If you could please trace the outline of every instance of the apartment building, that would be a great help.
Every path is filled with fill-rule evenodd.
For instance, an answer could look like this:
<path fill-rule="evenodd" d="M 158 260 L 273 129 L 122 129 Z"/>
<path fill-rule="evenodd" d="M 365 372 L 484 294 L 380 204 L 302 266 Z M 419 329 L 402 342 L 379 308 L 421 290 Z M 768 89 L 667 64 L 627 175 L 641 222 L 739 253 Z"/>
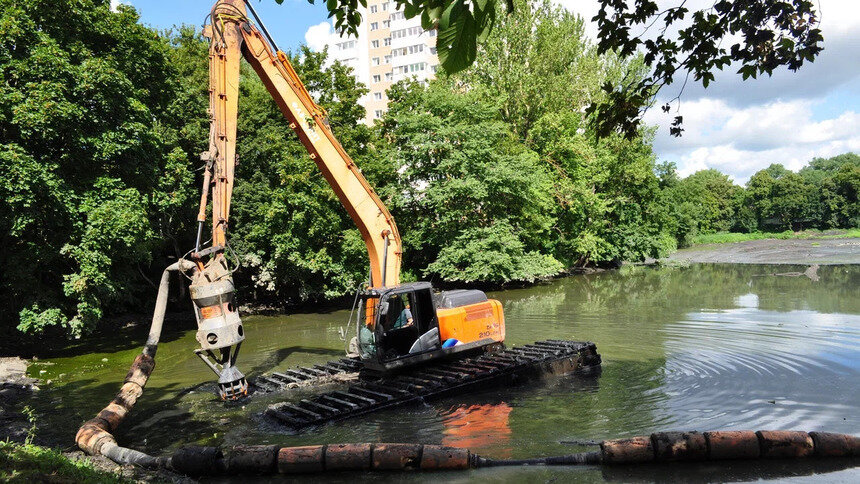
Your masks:
<path fill-rule="evenodd" d="M 394 83 L 405 78 L 416 77 L 419 81 L 434 78 L 439 63 L 436 53 L 436 30 L 425 31 L 421 26 L 419 17 L 406 19 L 403 12 L 396 10 L 394 3 L 389 0 L 368 0 L 367 6 L 359 9 L 363 18 L 358 37 L 335 37 L 327 44 L 330 58 L 339 60 L 352 67 L 358 80 L 367 86 L 370 92 L 359 100 L 367 112 L 365 124 L 372 124 L 374 120 L 380 118 L 387 109 L 388 101 L 385 91 Z"/>

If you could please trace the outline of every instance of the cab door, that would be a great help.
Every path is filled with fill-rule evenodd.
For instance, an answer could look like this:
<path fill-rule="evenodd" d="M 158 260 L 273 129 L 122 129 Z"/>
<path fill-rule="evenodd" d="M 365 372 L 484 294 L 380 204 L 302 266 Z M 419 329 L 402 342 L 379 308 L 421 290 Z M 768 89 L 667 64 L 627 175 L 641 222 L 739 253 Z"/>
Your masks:
<path fill-rule="evenodd" d="M 383 362 L 407 357 L 441 347 L 439 336 L 435 305 L 433 299 L 431 290 L 426 290 L 407 290 L 395 292 L 384 297 L 380 307 L 380 312 L 377 328 L 383 350 L 381 355 Z M 421 342 L 417 345 L 418 338 L 422 338 Z"/>

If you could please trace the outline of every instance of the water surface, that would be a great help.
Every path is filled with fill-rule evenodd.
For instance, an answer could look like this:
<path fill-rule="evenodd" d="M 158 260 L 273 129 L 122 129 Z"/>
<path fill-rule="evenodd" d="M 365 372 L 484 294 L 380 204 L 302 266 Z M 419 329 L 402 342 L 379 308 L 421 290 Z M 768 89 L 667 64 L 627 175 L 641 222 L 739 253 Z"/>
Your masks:
<path fill-rule="evenodd" d="M 228 445 L 243 443 L 291 445 L 373 441 L 437 443 L 467 447 L 488 458 L 519 458 L 562 454 L 587 450 L 569 442 L 637 435 L 662 430 L 759 429 L 821 430 L 860 434 L 858 392 L 860 380 L 860 266 L 827 266 L 817 269 L 817 282 L 802 274 L 806 266 L 702 265 L 677 268 L 628 267 L 619 271 L 571 277 L 542 285 L 490 294 L 503 302 L 507 323 L 507 344 L 518 345 L 551 338 L 594 341 L 603 357 L 603 370 L 598 377 L 557 377 L 513 389 L 501 389 L 420 406 L 393 410 L 330 425 L 299 434 L 287 432 L 260 416 L 266 405 L 285 397 L 276 395 L 255 399 L 243 406 L 225 405 L 213 397 L 212 373 L 191 353 L 195 347 L 193 321 L 173 323 L 158 351 L 157 367 L 138 406 L 117 436 L 121 444 L 158 454 L 189 444 Z M 71 441 L 78 425 L 95 414 L 112 398 L 142 342 L 141 332 L 131 329 L 40 361 L 30 369 L 51 381 L 36 403 L 54 438 Z M 409 480 L 427 479 L 508 481 L 640 481 L 785 479 L 858 481 L 860 472 L 843 464 L 818 462 L 814 466 L 785 463 L 678 466 L 628 470 L 519 468 L 478 470 L 463 474 L 397 476 Z M 324 362 L 344 353 L 338 330 L 349 314 L 344 309 L 319 313 L 245 318 L 247 336 L 238 364 L 249 376 L 278 369 Z M 362 474 L 333 476 L 334 481 L 374 480 L 379 476 Z"/>

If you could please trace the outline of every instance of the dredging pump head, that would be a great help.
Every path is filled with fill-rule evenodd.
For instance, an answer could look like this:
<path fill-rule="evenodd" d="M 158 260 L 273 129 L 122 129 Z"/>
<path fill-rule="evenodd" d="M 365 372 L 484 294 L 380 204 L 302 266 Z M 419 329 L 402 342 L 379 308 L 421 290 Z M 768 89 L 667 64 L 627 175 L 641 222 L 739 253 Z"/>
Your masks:
<path fill-rule="evenodd" d="M 245 337 L 242 321 L 234 304 L 234 286 L 231 274 L 227 266 L 226 259 L 220 255 L 216 255 L 201 269 L 194 274 L 189 290 L 196 312 L 198 328 L 196 338 L 201 347 L 194 352 L 218 375 L 219 393 L 222 399 L 236 399 L 248 393 L 248 385 L 244 375 L 236 368 L 235 364 L 241 344 Z"/>

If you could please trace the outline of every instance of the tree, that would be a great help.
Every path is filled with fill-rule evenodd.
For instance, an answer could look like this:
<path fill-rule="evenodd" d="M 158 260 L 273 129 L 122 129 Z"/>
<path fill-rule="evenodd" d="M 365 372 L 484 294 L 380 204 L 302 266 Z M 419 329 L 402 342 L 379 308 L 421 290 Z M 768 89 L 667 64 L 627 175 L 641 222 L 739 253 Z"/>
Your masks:
<path fill-rule="evenodd" d="M 451 82 L 463 89 L 474 89 L 487 96 L 487 102 L 499 105 L 501 120 L 509 126 L 517 139 L 536 152 L 553 179 L 552 194 L 555 200 L 550 215 L 557 220 L 554 232 L 547 237 L 543 247 L 568 267 L 624 259 L 637 259 L 665 252 L 659 224 L 648 215 L 654 196 L 653 156 L 649 146 L 649 134 L 644 131 L 638 139 L 624 141 L 612 135 L 601 141 L 595 137 L 583 112 L 590 103 L 602 96 L 599 87 L 606 79 L 637 78 L 642 77 L 641 60 L 626 61 L 610 54 L 600 55 L 584 34 L 582 21 L 563 9 L 548 2 L 517 1 L 515 13 L 501 17 L 492 35 L 482 46 L 473 67 L 451 77 Z"/>
<path fill-rule="evenodd" d="M 820 191 L 822 199 L 823 224 L 828 227 L 842 227 L 847 228 L 860 227 L 860 202 L 858 198 L 860 191 L 860 163 L 850 162 L 843 164 L 833 175 L 826 178 L 820 184 Z"/>
<path fill-rule="evenodd" d="M 691 12 L 682 0 L 679 5 L 661 10 L 656 0 L 600 0 L 600 11 L 592 20 L 598 27 L 599 51 L 603 53 L 614 51 L 625 57 L 640 51 L 650 72 L 645 79 L 605 83 L 606 102 L 592 103 L 588 110 L 595 115 L 597 132 L 602 136 L 617 130 L 629 137 L 636 137 L 643 109 L 651 105 L 657 92 L 683 76 L 685 85 L 690 75 L 705 87 L 715 79 L 714 72 L 732 66 L 745 79 L 771 73 L 782 66 L 796 72 L 805 62 L 812 62 L 821 50 L 823 41 L 815 3 L 811 0 L 789 0 L 777 2 L 766 0 L 716 1 L 711 7 Z M 474 63 L 479 45 L 486 41 L 498 18 L 497 0 L 394 0 L 395 5 L 402 8 L 407 18 L 420 17 L 423 29 L 438 28 L 437 51 L 444 70 L 452 73 L 462 70 Z M 357 8 L 366 5 L 366 0 L 326 0 L 326 7 L 339 33 L 355 35 L 362 20 Z M 678 137 L 682 132 L 683 116 L 677 115 L 670 132 Z M 505 0 L 506 13 L 515 12 L 515 0 Z M 666 113 L 671 109 L 668 104 L 663 107 Z M 638 34 L 632 32 L 634 28 L 643 30 Z M 649 34 L 656 24 L 658 30 Z"/>
<path fill-rule="evenodd" d="M 382 192 L 392 201 L 392 210 L 398 221 L 405 245 L 405 265 L 412 270 L 427 275 L 436 275 L 448 281 L 504 283 L 510 281 L 528 281 L 558 273 L 563 268 L 559 262 L 541 250 L 553 221 L 550 215 L 552 202 L 551 178 L 534 153 L 512 137 L 508 126 L 500 120 L 500 108 L 478 89 L 462 92 L 449 80 L 438 80 L 425 87 L 418 83 L 397 85 L 388 92 L 392 103 L 381 128 L 384 136 L 389 141 L 388 155 L 396 164 L 397 181 Z"/>
<path fill-rule="evenodd" d="M 809 197 L 810 191 L 808 186 L 800 175 L 791 172 L 779 177 L 773 185 L 771 197 L 771 215 L 779 220 L 782 229 L 792 229 L 795 223 L 801 224 L 813 220 L 809 209 L 810 203 Z"/>
<path fill-rule="evenodd" d="M 677 172 L 677 166 L 675 162 L 664 161 L 656 165 L 654 171 L 659 180 L 659 185 L 661 189 L 665 189 L 673 187 L 677 184 L 680 179 Z"/>
<path fill-rule="evenodd" d="M 7 303 L 2 322 L 18 321 L 20 330 L 37 332 L 59 326 L 76 337 L 89 331 L 106 312 L 138 301 L 136 289 L 145 281 L 139 274 L 161 249 L 162 215 L 179 212 L 189 203 L 187 187 L 193 177 L 186 156 L 175 142 L 176 134 L 165 117 L 175 93 L 167 43 L 141 24 L 133 8 L 111 13 L 107 0 L 59 0 L 53 3 L 34 0 L 0 0 L 0 170 L 0 226 L 3 250 L 0 254 L 0 295 Z"/>
<path fill-rule="evenodd" d="M 628 74 L 635 78 L 643 75 L 613 55 L 598 55 L 596 47 L 585 37 L 583 20 L 548 0 L 535 2 L 516 0 L 516 9 L 512 15 L 504 15 L 499 6 L 499 19 L 491 36 L 482 44 L 473 65 L 456 76 L 457 80 L 467 85 L 479 84 L 486 87 L 486 92 L 499 97 L 502 119 L 511 126 L 515 135 L 531 144 L 529 131 L 542 116 L 555 112 L 580 112 L 580 127 L 585 127 L 585 119 L 581 114 L 589 104 L 603 97 L 600 85 L 610 79 L 615 82 Z"/>
<path fill-rule="evenodd" d="M 685 178 L 675 185 L 673 189 L 673 203 L 681 205 L 687 203 L 692 217 L 696 222 L 695 230 L 699 233 L 711 233 L 719 231 L 727 231 L 735 225 L 736 203 L 737 192 L 742 189 L 735 185 L 728 176 L 713 169 L 699 171 Z"/>
<path fill-rule="evenodd" d="M 747 185 L 747 204 L 757 215 L 759 229 L 766 229 L 789 230 L 796 224 L 811 223 L 815 225 L 816 220 L 814 210 L 816 206 L 813 187 L 806 183 L 800 175 L 790 171 L 780 164 L 772 164 L 768 168 L 761 170 L 752 176 Z"/>

